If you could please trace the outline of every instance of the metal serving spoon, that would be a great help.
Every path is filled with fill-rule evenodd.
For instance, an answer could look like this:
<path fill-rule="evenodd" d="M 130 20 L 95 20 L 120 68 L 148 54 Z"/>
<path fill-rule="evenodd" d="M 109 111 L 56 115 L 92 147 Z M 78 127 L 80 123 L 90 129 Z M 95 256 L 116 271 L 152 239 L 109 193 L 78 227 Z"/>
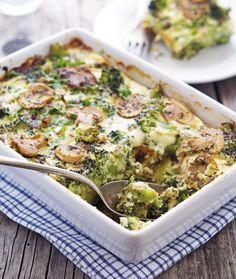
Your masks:
<path fill-rule="evenodd" d="M 128 184 L 128 180 L 123 180 L 113 181 L 105 184 L 99 187 L 86 177 L 82 175 L 69 170 L 63 169 L 56 167 L 45 165 L 40 164 L 27 161 L 23 161 L 0 155 L 0 165 L 4 165 L 14 167 L 32 170 L 41 172 L 49 174 L 49 173 L 58 175 L 66 177 L 73 180 L 81 182 L 87 185 L 93 189 L 98 195 L 109 210 L 116 215 L 120 216 L 118 217 L 127 216 L 124 214 L 122 214 L 116 211 L 116 207 L 118 200 L 117 194 L 122 192 L 122 189 Z M 164 191 L 164 188 L 156 184 L 148 182 L 148 185 L 155 190 L 160 193 Z"/>

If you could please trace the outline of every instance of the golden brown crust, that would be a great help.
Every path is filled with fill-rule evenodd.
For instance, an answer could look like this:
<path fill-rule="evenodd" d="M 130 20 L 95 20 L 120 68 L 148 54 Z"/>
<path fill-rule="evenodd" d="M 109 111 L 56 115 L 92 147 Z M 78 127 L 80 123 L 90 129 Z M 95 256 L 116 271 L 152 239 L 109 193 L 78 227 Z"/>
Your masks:
<path fill-rule="evenodd" d="M 39 66 L 44 64 L 44 58 L 43 60 L 42 56 L 38 55 L 34 55 L 33 57 L 30 57 L 23 63 L 18 67 L 13 69 L 19 72 L 24 72 L 31 68 L 35 66 Z"/>
<path fill-rule="evenodd" d="M 64 47 L 69 48 L 79 48 L 85 50 L 91 51 L 92 49 L 92 48 L 86 45 L 81 39 L 76 37 L 77 38 L 74 38 Z"/>

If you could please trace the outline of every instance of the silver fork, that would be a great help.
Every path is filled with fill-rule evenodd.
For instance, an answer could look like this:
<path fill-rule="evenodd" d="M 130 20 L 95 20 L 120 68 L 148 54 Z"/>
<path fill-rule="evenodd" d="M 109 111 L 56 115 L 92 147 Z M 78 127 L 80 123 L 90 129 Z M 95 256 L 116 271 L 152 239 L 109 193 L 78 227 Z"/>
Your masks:
<path fill-rule="evenodd" d="M 138 56 L 142 56 L 144 58 L 146 57 L 149 49 L 150 41 L 147 33 L 142 26 L 143 17 L 147 11 L 148 5 L 150 1 L 151 0 L 139 0 L 138 4 L 137 5 L 137 10 L 132 20 L 133 26 L 124 41 L 125 48 L 130 52 Z"/>
<path fill-rule="evenodd" d="M 140 26 L 139 26 L 132 32 L 131 32 L 125 40 L 125 48 L 131 53 L 141 57 L 146 58 L 148 53 L 149 47 L 150 42 L 147 34 L 144 29 Z"/>

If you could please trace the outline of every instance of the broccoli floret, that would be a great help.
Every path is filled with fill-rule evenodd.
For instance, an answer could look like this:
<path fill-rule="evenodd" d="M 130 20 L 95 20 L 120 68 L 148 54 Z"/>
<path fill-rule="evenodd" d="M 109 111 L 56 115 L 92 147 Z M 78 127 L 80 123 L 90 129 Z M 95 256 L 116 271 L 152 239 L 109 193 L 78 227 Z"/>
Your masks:
<path fill-rule="evenodd" d="M 157 99 L 158 98 L 163 95 L 163 89 L 161 84 L 157 84 L 151 91 L 150 93 L 150 97 L 153 98 Z"/>
<path fill-rule="evenodd" d="M 149 5 L 148 8 L 150 12 L 150 13 L 155 14 L 157 10 L 157 1 L 156 0 L 152 0 Z"/>
<path fill-rule="evenodd" d="M 94 203 L 96 200 L 96 192 L 86 185 L 85 184 L 73 181 L 69 184 L 68 189 L 69 190 L 75 194 L 80 196 L 83 199 L 90 203 Z"/>
<path fill-rule="evenodd" d="M 152 0 L 149 5 L 148 8 L 151 14 L 155 15 L 158 11 L 162 10 L 167 7 L 168 1 L 169 0 Z"/>
<path fill-rule="evenodd" d="M 122 97 L 127 97 L 131 95 L 131 90 L 127 87 L 129 86 L 121 86 L 118 90 L 118 95 Z"/>
<path fill-rule="evenodd" d="M 10 115 L 9 110 L 9 108 L 0 108 L 0 118 L 1 120 L 4 116 L 9 115 Z"/>
<path fill-rule="evenodd" d="M 96 84 L 88 84 L 80 87 L 80 91 L 87 95 L 89 94 L 90 95 L 94 95 L 101 91 L 98 85 Z"/>
<path fill-rule="evenodd" d="M 102 94 L 101 88 L 96 84 L 87 84 L 85 85 L 84 85 L 79 88 L 72 88 L 70 89 L 71 95 L 78 95 L 80 93 L 84 93 L 87 97 L 87 95 L 91 95 L 92 98 L 95 94 L 99 93 L 99 96 L 101 92 Z"/>
<path fill-rule="evenodd" d="M 115 114 L 115 110 L 116 110 L 115 106 L 108 102 L 102 97 L 104 96 L 100 96 L 95 98 L 95 102 L 96 106 L 102 109 L 105 114 L 109 117 L 110 117 Z"/>
<path fill-rule="evenodd" d="M 68 59 L 58 58 L 59 59 L 55 60 L 55 66 L 59 68 L 68 67 L 76 67 L 81 65 L 85 63 L 84 62 L 80 60 L 78 60 L 72 61 Z"/>
<path fill-rule="evenodd" d="M 157 106 L 153 108 L 153 109 L 146 112 L 144 110 L 143 115 L 144 113 L 143 118 L 141 114 L 141 118 L 138 121 L 140 125 L 142 131 L 146 133 L 147 132 L 151 130 L 149 129 L 156 127 L 156 123 L 160 116 L 161 109 L 161 105 L 158 105 L 158 108 Z"/>
<path fill-rule="evenodd" d="M 173 168 L 173 164 L 170 158 L 168 157 L 165 158 L 163 158 L 157 166 L 154 173 L 154 178 L 156 183 L 164 186 L 166 185 L 167 187 L 171 186 L 175 186 L 171 184 L 172 176 L 174 180 L 175 176 L 175 169 Z M 170 183 L 166 182 L 170 180 Z"/>
<path fill-rule="evenodd" d="M 149 117 L 142 119 L 140 123 L 141 125 L 141 130 L 144 132 L 148 132 L 152 127 L 156 127 L 156 120 L 151 118 L 147 118 Z"/>
<path fill-rule="evenodd" d="M 124 84 L 124 79 L 121 74 L 120 70 L 117 69 L 113 67 L 107 67 L 102 70 L 102 72 L 100 80 L 101 83 L 109 88 L 112 92 L 112 93 L 116 93 L 119 96 L 123 97 L 127 97 L 132 94 L 129 88 L 129 87 Z"/>
<path fill-rule="evenodd" d="M 99 142 L 101 143 L 106 141 L 106 137 L 104 134 L 100 133 L 101 131 L 102 130 L 98 128 L 100 127 L 94 126 L 89 126 L 81 124 L 81 126 L 80 124 L 76 130 L 77 136 L 77 141 L 82 141 L 88 143 Z"/>
<path fill-rule="evenodd" d="M 226 9 L 219 6 L 215 3 L 213 2 L 215 1 L 211 1 L 210 8 L 210 16 L 215 19 L 218 20 L 223 20 L 227 18 L 229 14 L 230 10 L 231 9 Z"/>
<path fill-rule="evenodd" d="M 122 76 L 120 71 L 117 69 L 113 67 L 107 67 L 102 70 L 101 78 L 100 79 L 101 83 L 107 86 L 111 89 L 112 92 L 118 92 L 118 90 L 120 87 L 124 82 L 124 80 Z"/>
<path fill-rule="evenodd" d="M 160 198 L 158 193 L 153 189 L 149 187 L 147 183 L 141 182 L 134 182 L 132 183 L 131 183 L 123 189 L 122 193 L 118 194 L 119 203 L 117 205 L 117 210 L 122 213 L 132 216 L 136 216 L 142 218 L 146 218 L 152 216 L 153 216 L 153 208 L 159 209 L 162 205 L 162 201 Z"/>
<path fill-rule="evenodd" d="M 131 91 L 128 86 L 124 84 L 124 79 L 121 74 L 120 70 L 113 67 L 107 67 L 102 70 L 102 71 L 100 82 L 111 90 L 112 93 L 116 93 L 118 96 L 123 97 L 127 97 L 131 95 Z"/>
<path fill-rule="evenodd" d="M 236 137 L 232 136 L 230 136 L 225 139 L 225 143 L 223 149 L 222 148 L 222 153 L 231 157 L 235 160 L 236 160 Z"/>
<path fill-rule="evenodd" d="M 82 173 L 91 179 L 99 186 L 109 181 L 114 180 L 124 179 L 124 174 L 126 178 L 130 177 L 133 165 L 131 164 L 132 159 L 132 155 L 130 150 L 131 148 L 124 147 L 122 144 L 116 147 L 116 149 L 108 152 L 103 148 L 107 145 L 97 144 L 89 144 L 88 147 L 88 157 L 83 164 L 83 170 L 85 171 Z"/>
<path fill-rule="evenodd" d="M 14 70 L 7 71 L 6 74 L 6 78 L 14 78 L 20 75 L 19 74 L 19 73 L 13 69 Z"/>
<path fill-rule="evenodd" d="M 197 191 L 196 189 L 191 188 L 188 188 L 184 189 L 179 189 L 179 193 L 178 200 L 179 203 L 183 201 L 189 197 Z"/>
<path fill-rule="evenodd" d="M 170 177 L 163 182 L 163 186 L 167 188 L 172 187 L 176 188 L 178 186 L 179 182 L 177 178 L 175 177 L 177 176 L 174 176 Z"/>
<path fill-rule="evenodd" d="M 178 138 L 176 142 L 177 143 L 170 145 L 168 145 L 165 150 L 165 152 L 166 156 L 171 158 L 172 159 L 176 159 L 176 153 L 179 146 Z"/>
<path fill-rule="evenodd" d="M 109 135 L 109 138 L 111 138 L 111 141 L 115 143 L 116 143 L 123 139 L 124 137 L 124 132 L 120 131 L 121 130 L 117 130 L 115 131 L 111 131 Z"/>
<path fill-rule="evenodd" d="M 86 98 L 81 101 L 83 105 L 83 106 L 87 106 L 91 105 L 91 99 L 90 98 Z"/>
<path fill-rule="evenodd" d="M 52 89 L 56 89 L 63 88 L 64 84 L 64 80 L 59 77 L 58 73 L 54 72 L 49 72 L 51 73 L 44 74 L 44 76 L 49 87 L 54 88 Z"/>

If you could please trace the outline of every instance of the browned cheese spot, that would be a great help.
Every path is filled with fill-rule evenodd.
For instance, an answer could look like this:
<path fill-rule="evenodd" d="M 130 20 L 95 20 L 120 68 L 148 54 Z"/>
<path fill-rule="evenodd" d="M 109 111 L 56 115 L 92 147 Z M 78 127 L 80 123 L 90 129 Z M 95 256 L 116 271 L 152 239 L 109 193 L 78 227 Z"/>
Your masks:
<path fill-rule="evenodd" d="M 134 155 L 136 161 L 141 163 L 142 164 L 146 164 L 153 160 L 156 156 L 156 151 L 151 148 L 145 145 L 140 145 L 142 146 L 136 147 L 133 149 Z"/>

